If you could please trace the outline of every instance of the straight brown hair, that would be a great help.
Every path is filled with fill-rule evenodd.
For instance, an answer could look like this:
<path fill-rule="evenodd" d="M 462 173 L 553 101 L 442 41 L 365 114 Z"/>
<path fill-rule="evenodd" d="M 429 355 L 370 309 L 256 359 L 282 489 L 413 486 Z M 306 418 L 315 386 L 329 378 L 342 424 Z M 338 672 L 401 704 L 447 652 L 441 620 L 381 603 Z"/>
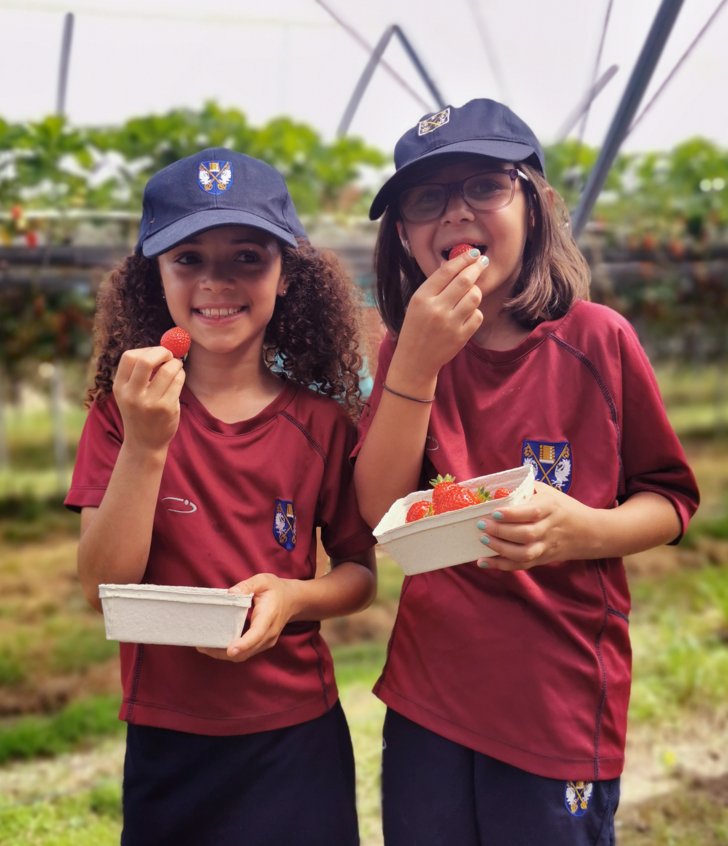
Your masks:
<path fill-rule="evenodd" d="M 568 211 L 562 198 L 549 184 L 539 170 L 521 161 L 516 166 L 529 177 L 529 182 L 522 182 L 533 221 L 525 246 L 522 268 L 514 287 L 513 296 L 503 304 L 521 325 L 530 329 L 542 322 L 562 317 L 577 299 L 589 299 L 590 267 L 573 238 Z M 374 262 L 376 278 L 376 302 L 387 329 L 396 334 L 400 331 L 409 300 L 426 278 L 414 259 L 404 251 L 397 229 L 397 223 L 400 219 L 396 205 L 392 203 L 384 213 L 375 245 Z"/>

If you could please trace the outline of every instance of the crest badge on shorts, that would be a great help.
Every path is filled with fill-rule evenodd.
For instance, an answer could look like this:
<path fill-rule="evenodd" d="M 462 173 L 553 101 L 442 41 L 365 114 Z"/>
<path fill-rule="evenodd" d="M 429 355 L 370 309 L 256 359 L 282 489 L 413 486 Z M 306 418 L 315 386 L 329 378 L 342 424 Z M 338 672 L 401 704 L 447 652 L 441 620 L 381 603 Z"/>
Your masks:
<path fill-rule="evenodd" d="M 233 177 L 232 164 L 228 161 L 204 161 L 199 163 L 198 174 L 198 183 L 201 189 L 206 193 L 215 195 L 224 194 L 232 183 Z"/>
<path fill-rule="evenodd" d="M 293 502 L 291 501 L 276 499 L 275 504 L 273 526 L 273 533 L 277 543 L 287 550 L 292 550 L 296 544 L 296 516 Z"/>
<path fill-rule="evenodd" d="M 569 490 L 572 479 L 572 453 L 569 441 L 549 442 L 534 440 L 524 440 L 522 446 L 522 464 L 529 465 L 533 468 L 536 481 L 544 482 L 565 493 Z"/>
<path fill-rule="evenodd" d="M 564 799 L 566 808 L 571 815 L 577 817 L 581 817 L 587 812 L 589 804 L 593 791 L 593 783 L 582 781 L 567 781 L 566 783 Z"/>
<path fill-rule="evenodd" d="M 434 131 L 449 122 L 450 118 L 450 109 L 449 107 L 437 113 L 436 113 L 425 119 L 421 120 L 418 124 L 418 135 L 422 136 Z"/>

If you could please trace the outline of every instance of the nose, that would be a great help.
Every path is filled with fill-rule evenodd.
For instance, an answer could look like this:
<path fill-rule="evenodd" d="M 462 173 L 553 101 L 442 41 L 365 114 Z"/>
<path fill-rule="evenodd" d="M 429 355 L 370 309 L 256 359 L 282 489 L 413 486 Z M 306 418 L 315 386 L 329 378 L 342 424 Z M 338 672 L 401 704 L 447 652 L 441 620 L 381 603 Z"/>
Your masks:
<path fill-rule="evenodd" d="M 462 183 L 451 186 L 446 205 L 441 217 L 442 221 L 455 222 L 455 221 L 472 220 L 474 217 L 472 210 L 463 197 Z"/>
<path fill-rule="evenodd" d="M 226 262 L 211 262 L 208 266 L 207 271 L 202 277 L 201 282 L 204 287 L 210 289 L 222 289 L 234 287 L 235 281 L 234 276 Z"/>

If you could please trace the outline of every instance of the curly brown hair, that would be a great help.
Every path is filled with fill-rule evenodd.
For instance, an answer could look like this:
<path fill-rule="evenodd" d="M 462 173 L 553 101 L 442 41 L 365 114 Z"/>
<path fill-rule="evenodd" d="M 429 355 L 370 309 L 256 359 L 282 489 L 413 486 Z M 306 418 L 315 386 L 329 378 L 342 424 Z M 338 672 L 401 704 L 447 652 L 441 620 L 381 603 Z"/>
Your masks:
<path fill-rule="evenodd" d="M 590 271 L 588 264 L 573 238 L 568 212 L 562 199 L 537 169 L 524 162 L 516 164 L 530 179 L 524 185 L 530 210 L 533 216 L 533 227 L 527 239 L 521 272 L 515 284 L 512 297 L 504 305 L 521 325 L 530 329 L 542 322 L 563 316 L 577 298 L 589 299 Z M 399 215 L 396 203 L 392 203 L 383 216 L 375 248 L 376 294 L 377 304 L 385 324 L 396 335 L 401 328 L 406 309 L 413 294 L 426 278 L 413 258 L 404 251 L 397 229 Z"/>
<path fill-rule="evenodd" d="M 289 379 L 339 401 L 352 419 L 356 419 L 363 407 L 358 380 L 363 361 L 360 352 L 360 295 L 336 254 L 328 250 L 319 250 L 302 239 L 296 248 L 282 244 L 282 269 L 288 283 L 287 296 L 278 298 L 264 337 L 265 363 L 273 370 Z M 94 324 L 95 376 L 87 394 L 86 405 L 110 393 L 120 358 L 125 350 L 158 344 L 161 334 L 174 325 L 165 302 L 157 260 L 131 254 L 109 273 L 99 289 Z"/>

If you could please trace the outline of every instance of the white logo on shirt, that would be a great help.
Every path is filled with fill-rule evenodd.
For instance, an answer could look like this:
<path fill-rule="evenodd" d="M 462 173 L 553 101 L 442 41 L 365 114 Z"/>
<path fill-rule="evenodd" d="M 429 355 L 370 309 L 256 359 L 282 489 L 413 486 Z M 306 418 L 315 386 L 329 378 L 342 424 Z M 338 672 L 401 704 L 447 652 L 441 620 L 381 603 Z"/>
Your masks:
<path fill-rule="evenodd" d="M 165 497 L 160 501 L 172 503 L 167 508 L 168 511 L 176 513 L 189 514 L 193 513 L 197 511 L 197 506 L 192 502 L 189 499 L 177 497 Z M 171 507 L 174 505 L 182 506 L 180 507 Z"/>

